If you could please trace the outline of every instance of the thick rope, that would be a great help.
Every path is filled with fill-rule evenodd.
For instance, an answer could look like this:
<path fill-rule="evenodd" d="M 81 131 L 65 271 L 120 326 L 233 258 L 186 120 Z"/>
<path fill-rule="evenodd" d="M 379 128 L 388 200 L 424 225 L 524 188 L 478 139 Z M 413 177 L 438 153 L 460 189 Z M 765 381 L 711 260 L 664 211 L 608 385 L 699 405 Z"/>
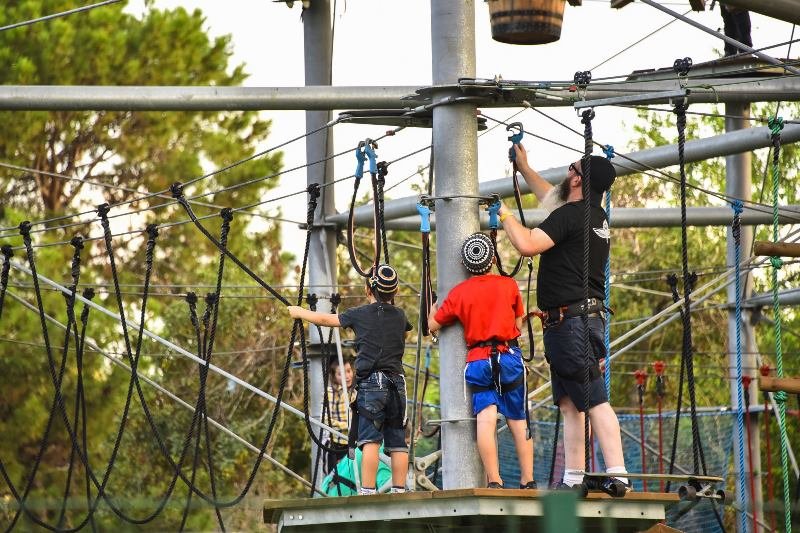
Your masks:
<path fill-rule="evenodd" d="M 685 154 L 686 103 L 682 100 L 676 103 L 674 107 L 678 132 L 678 146 L 680 178 L 681 226 L 681 242 L 682 272 L 684 289 L 683 324 L 683 358 L 686 362 L 687 388 L 689 392 L 694 473 L 701 473 L 701 459 L 702 447 L 700 440 L 699 429 L 696 410 L 696 395 L 694 374 L 691 317 L 691 299 L 690 276 L 688 265 L 688 246 L 686 208 L 686 187 Z M 705 476 L 705 470 L 703 466 L 702 472 Z"/>
<path fill-rule="evenodd" d="M 390 264 L 390 258 L 384 216 L 384 187 L 388 170 L 388 164 L 384 161 L 378 162 L 378 171 L 376 191 L 376 196 L 375 200 L 378 206 L 378 219 L 379 231 L 384 257 L 384 264 Z M 379 237 L 376 234 L 376 239 Z"/>
<path fill-rule="evenodd" d="M 334 451 L 333 447 L 325 444 L 322 439 L 322 430 L 318 436 L 311 425 L 310 406 L 310 399 L 309 366 L 306 342 L 305 341 L 305 331 L 301 320 L 299 331 L 302 362 L 303 378 L 303 405 L 304 421 L 307 431 L 313 442 L 318 448 L 318 454 L 325 453 L 330 453 Z M 303 294 L 303 289 L 307 267 L 312 232 L 314 228 L 313 225 L 319 190 L 318 184 L 311 184 L 317 187 L 313 188 L 317 193 L 316 197 L 312 192 L 309 199 L 307 211 L 306 231 L 307 235 L 303 258 L 303 265 L 300 276 L 300 291 L 298 295 L 298 305 L 302 304 Z M 375 237 L 379 241 L 379 235 Z M 322 336 L 320 333 L 320 338 L 322 341 Z"/>
<path fill-rule="evenodd" d="M 737 432 L 738 448 L 737 461 L 739 471 L 737 497 L 739 505 L 739 511 L 740 531 L 747 532 L 747 519 L 746 515 L 747 503 L 747 490 L 745 481 L 744 416 L 743 410 L 744 402 L 743 392 L 742 347 L 741 331 L 742 309 L 741 293 L 742 294 L 740 265 L 741 249 L 741 222 L 740 217 L 743 210 L 743 204 L 737 201 L 732 206 L 734 213 L 732 225 L 732 235 L 734 239 L 734 263 L 735 289 L 736 353 L 737 413 Z M 753 498 L 753 492 L 749 496 Z"/>
<path fill-rule="evenodd" d="M 583 242 L 583 266 L 582 279 L 584 298 L 585 303 L 589 298 L 589 267 L 590 245 L 591 219 L 590 190 L 591 166 L 591 155 L 593 146 L 591 122 L 595 115 L 593 109 L 588 109 L 582 112 L 582 122 L 585 126 L 584 133 L 585 144 L 581 167 L 583 175 L 581 179 L 584 209 Z M 590 432 L 590 426 L 588 409 L 589 399 L 589 386 L 591 375 L 592 355 L 591 351 L 588 315 L 585 313 L 581 315 L 583 327 L 584 343 L 584 362 L 585 366 L 583 388 L 584 409 L 585 471 L 591 471 L 592 439 Z"/>
<path fill-rule="evenodd" d="M 170 189 L 174 198 L 177 200 L 187 213 L 194 224 L 219 250 L 227 256 L 248 275 L 277 299 L 286 306 L 290 305 L 289 301 L 257 275 L 239 259 L 217 241 L 199 221 L 190 206 L 184 195 L 182 183 L 174 183 Z M 317 197 L 319 196 L 319 186 L 314 183 Z M 311 193 L 312 186 L 309 186 L 308 192 Z"/>
<path fill-rule="evenodd" d="M 676 458 L 677 446 L 682 411 L 683 387 L 685 377 L 686 359 L 681 356 L 681 364 L 679 374 L 679 381 L 677 390 L 676 411 L 671 447 L 668 473 L 673 475 Z M 677 303 L 680 299 L 677 286 L 678 280 L 676 274 L 668 274 L 666 279 L 671 291 L 673 302 Z M 670 493 L 671 481 L 667 481 L 665 491 Z M 684 308 L 677 309 L 683 318 Z"/>
<path fill-rule="evenodd" d="M 791 502 L 788 457 L 788 439 L 786 427 L 786 406 L 787 396 L 785 391 L 778 391 L 773 395 L 778 406 L 778 422 L 780 434 L 781 459 L 784 503 L 785 527 L 787 533 L 791 533 L 792 529 Z M 774 243 L 779 241 L 779 234 L 778 230 L 779 220 L 778 212 L 779 192 L 781 139 L 780 133 L 783 128 L 783 119 L 779 117 L 770 117 L 767 124 L 770 128 L 773 148 L 772 169 L 773 227 L 772 235 Z M 780 310 L 778 280 L 778 271 L 782 265 L 780 257 L 771 257 L 771 281 L 773 297 L 773 312 L 777 378 L 784 377 L 782 346 L 782 322 Z"/>
<path fill-rule="evenodd" d="M 702 443 L 700 436 L 696 406 L 696 389 L 695 385 L 691 320 L 691 294 L 696 278 L 696 273 L 688 271 L 688 244 L 686 212 L 686 194 L 685 145 L 686 112 L 687 104 L 684 98 L 675 103 L 674 110 L 678 134 L 678 147 L 680 178 L 681 223 L 681 242 L 682 272 L 684 289 L 683 336 L 682 359 L 686 360 L 686 367 L 687 389 L 689 394 L 692 435 L 692 445 L 694 464 L 694 472 L 707 475 L 707 470 Z M 725 529 L 715 501 L 712 499 L 712 507 L 717 521 L 721 529 Z M 685 67 L 687 62 L 691 66 L 691 60 L 687 58 L 683 60 Z"/>
<path fill-rule="evenodd" d="M 11 245 L 3 245 L 0 250 L 4 258 L 2 269 L 0 272 L 0 319 L 2 316 L 3 306 L 9 278 L 9 274 L 11 263 L 11 257 L 13 257 L 13 251 Z"/>

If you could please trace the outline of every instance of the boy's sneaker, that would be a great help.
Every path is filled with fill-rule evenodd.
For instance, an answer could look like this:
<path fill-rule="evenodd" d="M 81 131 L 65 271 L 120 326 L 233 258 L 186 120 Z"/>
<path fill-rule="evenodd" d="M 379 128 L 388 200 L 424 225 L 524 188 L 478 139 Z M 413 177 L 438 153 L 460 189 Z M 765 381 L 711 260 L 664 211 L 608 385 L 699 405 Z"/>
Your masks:
<path fill-rule="evenodd" d="M 534 481 L 530 481 L 525 484 L 520 484 L 520 489 L 529 489 L 534 490 L 538 488 L 535 480 Z"/>
<path fill-rule="evenodd" d="M 553 484 L 551 488 L 557 491 L 571 491 L 576 493 L 580 497 L 586 497 L 588 493 L 588 487 L 583 483 L 578 483 L 571 486 L 561 481 L 558 482 Z"/>
<path fill-rule="evenodd" d="M 497 482 L 490 482 L 487 484 L 487 488 L 494 489 L 503 489 L 504 487 L 501 483 Z"/>
<path fill-rule="evenodd" d="M 633 490 L 629 483 L 625 483 L 614 477 L 610 476 L 596 480 L 596 488 L 606 493 L 615 498 L 622 498 L 629 492 Z"/>

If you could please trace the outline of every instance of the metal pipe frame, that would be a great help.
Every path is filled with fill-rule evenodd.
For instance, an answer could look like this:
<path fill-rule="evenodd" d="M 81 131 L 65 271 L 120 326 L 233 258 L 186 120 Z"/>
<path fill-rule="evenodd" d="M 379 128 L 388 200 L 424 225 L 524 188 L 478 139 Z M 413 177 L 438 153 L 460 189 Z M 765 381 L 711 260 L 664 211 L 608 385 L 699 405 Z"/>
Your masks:
<path fill-rule="evenodd" d="M 768 127 L 746 129 L 709 138 L 692 140 L 685 143 L 685 162 L 690 163 L 771 146 L 770 131 Z M 630 175 L 651 169 L 658 169 L 678 164 L 678 145 L 666 145 L 627 154 L 619 154 L 612 161 L 619 177 Z M 388 220 L 417 215 L 416 204 L 420 198 L 415 196 L 392 200 L 385 202 L 385 219 Z M 513 183 L 510 177 L 480 182 L 477 194 L 486 195 L 495 193 L 505 198 L 513 195 Z M 539 172 L 542 177 L 552 184 L 560 183 L 567 175 L 568 165 L 543 170 Z M 787 124 L 781 133 L 781 138 L 783 145 L 800 141 L 800 124 Z M 366 205 L 355 208 L 355 223 L 359 225 L 368 225 L 372 223 L 372 205 Z M 326 218 L 326 222 L 344 225 L 347 219 L 347 212 Z M 524 180 L 520 180 L 520 189 L 522 193 L 530 192 Z M 621 212 L 615 208 L 615 213 Z"/>
<path fill-rule="evenodd" d="M 614 228 L 638 228 L 679 227 L 681 224 L 679 208 L 615 208 L 610 226 Z M 728 207 L 687 207 L 687 225 L 696 227 L 730 225 L 733 217 L 733 211 Z M 765 208 L 746 207 L 741 217 L 742 226 L 749 226 L 772 223 L 772 214 Z M 415 231 L 419 229 L 419 220 L 411 216 L 387 222 L 386 228 L 396 230 Z M 800 205 L 780 206 L 781 212 L 779 219 L 780 224 L 800 223 Z M 525 209 L 524 211 L 526 223 L 531 227 L 538 225 L 547 217 L 548 213 L 545 209 Z M 480 212 L 481 229 L 488 229 L 489 225 L 488 214 Z M 435 214 L 431 219 L 431 228 L 436 229 Z"/>
<path fill-rule="evenodd" d="M 224 111 L 257 110 L 408 109 L 431 102 L 416 92 L 429 87 L 419 86 L 330 86 L 324 85 L 297 87 L 216 87 L 194 86 L 34 86 L 0 85 L 0 111 L 34 111 Z M 792 76 L 780 77 L 762 77 L 738 77 L 733 85 L 730 78 L 701 78 L 702 86 L 690 86 L 691 94 L 687 100 L 691 103 L 719 103 L 796 100 L 800 94 L 800 78 Z M 650 99 L 641 100 L 642 104 L 664 103 L 669 100 L 658 94 L 678 89 L 675 79 L 654 79 L 648 81 L 605 83 L 593 83 L 585 96 L 586 100 L 610 99 L 626 95 L 656 94 Z M 566 87 L 554 86 L 539 95 L 534 88 L 521 92 L 526 100 L 536 107 L 565 107 L 574 105 L 578 97 Z M 501 94 L 502 98 L 486 97 L 480 108 L 517 107 L 524 104 L 512 94 Z M 458 92 L 451 96 L 463 96 L 454 79 L 448 87 Z"/>

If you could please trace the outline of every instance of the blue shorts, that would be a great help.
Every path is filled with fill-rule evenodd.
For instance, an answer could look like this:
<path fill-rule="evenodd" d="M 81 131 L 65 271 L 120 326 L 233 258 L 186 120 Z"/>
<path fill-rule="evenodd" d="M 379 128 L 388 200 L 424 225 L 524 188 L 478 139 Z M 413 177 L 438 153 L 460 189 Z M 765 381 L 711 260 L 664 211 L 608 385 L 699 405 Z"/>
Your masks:
<path fill-rule="evenodd" d="M 544 347 L 551 366 L 553 401 L 556 406 L 564 396 L 568 396 L 580 412 L 586 411 L 586 398 L 588 397 L 588 409 L 609 401 L 608 400 L 603 376 L 597 371 L 595 377 L 584 387 L 584 375 L 587 365 L 585 353 L 585 340 L 583 318 L 579 316 L 565 319 L 558 324 L 548 327 L 544 332 Z M 599 317 L 588 317 L 590 351 L 589 364 L 597 368 L 599 359 L 605 358 L 604 330 L 605 326 L 604 318 Z"/>
<path fill-rule="evenodd" d="M 510 390 L 501 389 L 500 393 L 495 388 L 492 375 L 492 366 L 491 359 L 486 359 L 468 362 L 465 369 L 465 379 L 468 384 L 476 385 L 482 387 L 490 387 L 490 390 L 477 391 L 472 394 L 473 415 L 476 415 L 491 405 L 497 405 L 497 410 L 508 419 L 515 420 L 526 420 L 525 404 L 526 400 L 525 370 L 521 356 L 521 350 L 517 347 L 511 347 L 509 351 L 500 353 L 498 357 L 500 365 L 500 383 L 510 383 L 522 379 L 522 384 Z"/>
<path fill-rule="evenodd" d="M 383 372 L 375 372 L 358 383 L 357 404 L 359 413 L 357 446 L 361 448 L 366 443 L 383 443 L 385 452 L 389 454 L 393 452 L 407 452 L 408 448 L 405 437 L 406 407 L 406 387 L 404 375 L 390 375 Z M 397 427 L 386 423 L 387 419 L 398 417 L 402 420 L 402 427 Z M 391 399 L 389 394 L 395 394 L 390 387 L 390 382 L 394 384 L 399 394 L 396 399 Z M 372 419 L 361 414 L 367 412 Z"/>

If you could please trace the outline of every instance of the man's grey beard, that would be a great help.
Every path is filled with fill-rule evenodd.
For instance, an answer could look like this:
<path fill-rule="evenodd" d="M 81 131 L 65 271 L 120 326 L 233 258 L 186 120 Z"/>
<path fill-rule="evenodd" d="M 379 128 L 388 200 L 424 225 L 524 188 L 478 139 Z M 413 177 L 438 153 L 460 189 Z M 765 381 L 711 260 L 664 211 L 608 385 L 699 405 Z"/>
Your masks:
<path fill-rule="evenodd" d="M 540 202 L 540 207 L 550 212 L 552 212 L 566 203 L 570 191 L 569 186 L 569 179 L 565 178 L 560 184 L 551 188 L 546 195 Z"/>

